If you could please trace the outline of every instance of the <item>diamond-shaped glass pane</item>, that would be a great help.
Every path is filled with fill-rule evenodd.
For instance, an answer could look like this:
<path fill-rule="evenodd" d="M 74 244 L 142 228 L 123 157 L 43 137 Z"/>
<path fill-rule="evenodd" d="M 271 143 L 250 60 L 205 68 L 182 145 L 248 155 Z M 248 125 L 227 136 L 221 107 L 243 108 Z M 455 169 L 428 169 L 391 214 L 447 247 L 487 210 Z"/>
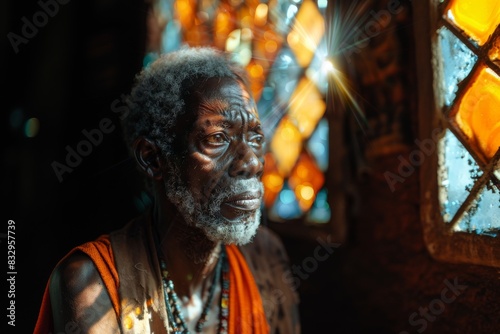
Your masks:
<path fill-rule="evenodd" d="M 463 216 L 456 230 L 461 231 L 473 232 L 479 234 L 484 234 L 493 236 L 497 235 L 500 229 L 500 215 L 498 214 L 500 209 L 500 194 L 498 189 L 490 183 L 485 186 L 473 202 L 468 210 Z"/>
<path fill-rule="evenodd" d="M 314 159 L 305 151 L 302 153 L 289 178 L 289 184 L 292 190 L 294 190 L 296 197 L 302 210 L 306 211 L 310 208 L 314 201 L 318 191 L 320 190 L 324 183 L 324 176 L 320 169 L 316 165 Z"/>
<path fill-rule="evenodd" d="M 295 124 L 288 117 L 284 117 L 280 123 L 271 142 L 271 150 L 277 162 L 277 167 L 282 175 L 288 176 L 296 162 L 302 149 L 302 137 Z"/>
<path fill-rule="evenodd" d="M 295 122 L 303 138 L 308 138 L 325 112 L 326 108 L 326 104 L 321 94 L 318 90 L 315 84 L 305 77 L 303 77 L 297 86 L 291 98 L 289 114 L 291 119 Z"/>
<path fill-rule="evenodd" d="M 271 207 L 282 188 L 284 184 L 284 178 L 280 173 L 277 167 L 276 162 L 271 152 L 265 155 L 265 162 L 263 175 L 262 180 L 264 187 L 264 203 L 266 207 Z"/>
<path fill-rule="evenodd" d="M 312 223 L 321 224 L 329 222 L 331 217 L 331 211 L 330 206 L 327 200 L 327 192 L 326 188 L 319 191 L 313 204 L 306 216 L 306 221 Z"/>
<path fill-rule="evenodd" d="M 329 143 L 328 139 L 329 135 L 329 130 L 328 123 L 327 119 L 322 119 L 318 124 L 316 129 L 311 136 L 307 144 L 308 149 L 314 157 L 321 171 L 325 172 L 328 166 L 329 154 Z"/>
<path fill-rule="evenodd" d="M 318 46 L 325 32 L 325 25 L 323 16 L 319 11 L 316 4 L 310 0 L 305 0 L 300 6 L 292 29 L 287 37 L 287 41 L 297 58 L 299 64 L 303 67 L 307 67 L 311 61 Z"/>
<path fill-rule="evenodd" d="M 478 149 L 486 158 L 491 158 L 496 152 L 500 146 L 500 77 L 490 69 L 486 67 L 482 67 L 473 78 L 473 80 L 459 103 L 456 118 L 457 122 L 462 130 L 469 139 L 472 145 Z"/>
<path fill-rule="evenodd" d="M 270 211 L 270 216 L 276 220 L 289 219 L 295 219 L 300 217 L 303 213 L 296 198 L 293 190 L 285 183 L 283 188 L 279 194 L 273 206 Z"/>
<path fill-rule="evenodd" d="M 444 101 L 447 106 L 451 105 L 451 104 L 455 98 L 458 87 L 458 85 L 470 72 L 477 60 L 477 56 L 466 46 L 449 30 L 445 27 L 441 27 L 438 32 L 440 51 L 441 55 L 440 59 L 443 70 L 443 74 L 441 82 L 444 97 Z"/>
<path fill-rule="evenodd" d="M 453 0 L 450 2 L 448 15 L 455 23 L 458 26 L 468 35 L 480 45 L 484 44 L 500 22 L 500 5 L 499 1 L 493 0 Z"/>
<path fill-rule="evenodd" d="M 440 187 L 439 192 L 439 196 L 443 218 L 446 223 L 450 222 L 468 195 L 475 181 L 479 176 L 480 170 L 474 159 L 450 130 L 447 130 L 445 136 L 440 143 L 438 178 Z"/>

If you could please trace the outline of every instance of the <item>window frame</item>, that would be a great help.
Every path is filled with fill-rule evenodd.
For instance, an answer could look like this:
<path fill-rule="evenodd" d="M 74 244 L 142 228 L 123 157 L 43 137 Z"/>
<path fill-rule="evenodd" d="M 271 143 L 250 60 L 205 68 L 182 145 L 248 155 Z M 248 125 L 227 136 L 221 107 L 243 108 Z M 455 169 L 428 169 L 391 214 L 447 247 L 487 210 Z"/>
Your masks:
<path fill-rule="evenodd" d="M 438 175 L 438 148 L 433 153 L 427 156 L 419 171 L 421 204 L 420 211 L 424 242 L 431 256 L 436 260 L 453 263 L 461 263 L 500 267 L 500 237 L 493 237 L 465 232 L 453 232 L 444 221 L 440 211 Z M 427 1 L 412 1 L 415 39 L 416 58 L 418 117 L 418 129 L 419 138 L 432 138 L 432 134 L 435 129 L 442 129 L 440 136 L 444 136 L 446 128 L 451 127 L 445 118 L 444 114 L 436 104 L 437 93 L 439 88 L 434 76 L 433 64 L 435 57 L 433 49 L 438 42 L 436 32 L 440 25 L 442 8 L 446 7 L 449 1 L 431 0 Z M 479 159 L 478 164 L 484 172 L 485 165 Z M 495 35 L 499 36 L 500 28 L 496 29 Z M 458 90 L 457 97 L 461 94 Z M 477 63 L 471 72 L 476 68 Z"/>

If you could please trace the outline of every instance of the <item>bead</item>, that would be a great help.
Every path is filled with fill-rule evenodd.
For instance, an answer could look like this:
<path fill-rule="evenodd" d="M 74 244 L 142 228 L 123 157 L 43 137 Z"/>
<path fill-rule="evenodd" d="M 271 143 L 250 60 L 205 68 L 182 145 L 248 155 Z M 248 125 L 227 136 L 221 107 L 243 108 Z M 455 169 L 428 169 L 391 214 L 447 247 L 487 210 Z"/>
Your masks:
<path fill-rule="evenodd" d="M 220 279 L 221 289 L 220 320 L 219 333 L 223 333 L 227 334 L 227 324 L 229 289 L 229 265 L 225 251 L 225 247 L 222 245 L 221 255 L 216 266 L 215 271 L 214 278 L 212 283 L 201 315 L 195 327 L 196 332 L 202 332 L 203 327 L 207 321 L 208 315 L 215 291 Z M 160 262 L 162 278 L 167 315 L 172 326 L 171 331 L 175 333 L 184 334 L 190 334 L 186 326 L 177 294 L 175 293 L 173 281 L 169 278 L 169 274 L 164 260 L 160 258 Z"/>
<path fill-rule="evenodd" d="M 126 316 L 124 323 L 125 323 L 125 327 L 128 329 L 132 329 L 133 325 L 134 327 L 134 322 L 133 318 L 129 317 L 131 316 Z"/>

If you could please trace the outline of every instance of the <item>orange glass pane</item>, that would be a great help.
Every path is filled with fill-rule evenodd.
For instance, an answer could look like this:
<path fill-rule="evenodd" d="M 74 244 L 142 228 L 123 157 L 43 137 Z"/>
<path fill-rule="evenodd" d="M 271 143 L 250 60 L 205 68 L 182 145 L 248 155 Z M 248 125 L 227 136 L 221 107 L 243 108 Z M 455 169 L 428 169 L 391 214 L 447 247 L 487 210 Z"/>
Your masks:
<path fill-rule="evenodd" d="M 457 26 L 461 28 L 473 39 L 477 41 L 479 45 L 483 45 L 488 39 L 500 22 L 500 1 L 484 0 L 452 0 L 449 9 L 452 17 Z"/>
<path fill-rule="evenodd" d="M 293 122 L 288 117 L 284 117 L 280 122 L 271 141 L 271 150 L 277 162 L 277 167 L 281 174 L 287 177 L 295 164 L 298 158 L 302 148 L 302 137 L 299 131 Z"/>
<path fill-rule="evenodd" d="M 318 90 L 316 85 L 306 77 L 304 77 L 297 86 L 290 101 L 290 106 L 289 115 L 296 123 L 303 138 L 308 138 L 314 130 L 317 124 L 324 114 L 326 109 L 326 105 L 321 94 Z"/>
<path fill-rule="evenodd" d="M 486 67 L 482 67 L 474 76 L 470 85 L 460 102 L 456 116 L 457 123 L 474 146 L 487 158 L 491 158 L 499 148 L 500 144 L 500 77 L 490 69 Z"/>
<path fill-rule="evenodd" d="M 325 25 L 323 16 L 319 11 L 315 3 L 309 0 L 305 0 L 302 4 L 297 14 L 293 28 L 287 37 L 288 44 L 296 56 L 298 62 L 301 67 L 307 67 L 312 59 L 319 43 L 325 32 Z"/>
<path fill-rule="evenodd" d="M 175 3 L 176 12 L 179 20 L 183 29 L 189 29 L 194 23 L 193 16 L 194 16 L 196 4 L 195 1 L 189 0 L 177 0 Z"/>
<path fill-rule="evenodd" d="M 266 207 L 271 207 L 273 204 L 277 196 L 283 187 L 284 183 L 284 177 L 280 174 L 276 164 L 276 161 L 271 153 L 267 153 L 265 156 L 265 162 L 263 175 L 262 180 L 264 187 L 264 203 Z"/>
<path fill-rule="evenodd" d="M 309 210 L 315 200 L 317 193 L 323 185 L 324 181 L 324 176 L 320 169 L 317 166 L 313 158 L 305 152 L 303 152 L 298 160 L 296 165 L 291 174 L 289 180 L 289 184 L 292 190 L 293 189 L 300 207 L 304 211 Z"/>

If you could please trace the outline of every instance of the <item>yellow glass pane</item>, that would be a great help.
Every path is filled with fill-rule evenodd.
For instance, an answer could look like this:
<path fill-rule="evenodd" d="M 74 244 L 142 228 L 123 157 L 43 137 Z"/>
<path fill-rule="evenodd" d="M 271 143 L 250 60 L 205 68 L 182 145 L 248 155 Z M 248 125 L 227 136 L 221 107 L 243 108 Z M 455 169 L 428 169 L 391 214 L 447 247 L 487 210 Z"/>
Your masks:
<path fill-rule="evenodd" d="M 267 61 L 262 59 L 258 59 L 254 58 L 250 60 L 250 61 L 246 67 L 246 69 L 249 75 L 250 81 L 250 87 L 255 101 L 259 101 L 266 79 Z"/>
<path fill-rule="evenodd" d="M 324 19 L 314 2 L 309 0 L 305 0 L 302 4 L 296 16 L 295 22 L 291 31 L 287 37 L 288 44 L 296 56 L 298 64 L 302 67 L 307 67 L 311 61 L 314 55 L 314 53 L 325 31 L 325 26 Z"/>
<path fill-rule="evenodd" d="M 285 116 L 280 122 L 271 141 L 271 150 L 277 162 L 277 167 L 281 175 L 288 176 L 295 164 L 298 158 L 302 148 L 302 137 L 296 126 Z"/>
<path fill-rule="evenodd" d="M 217 12 L 215 16 L 215 20 L 213 30 L 214 35 L 213 40 L 214 46 L 220 49 L 224 49 L 226 41 L 229 35 L 232 31 L 236 29 L 235 14 L 233 7 L 223 4 L 217 9 Z"/>
<path fill-rule="evenodd" d="M 303 138 L 308 138 L 314 130 L 317 124 L 324 114 L 326 109 L 326 105 L 321 94 L 318 90 L 316 85 L 305 76 L 298 84 L 290 99 L 289 114 L 290 119 L 294 120 Z"/>
<path fill-rule="evenodd" d="M 276 161 L 271 153 L 267 153 L 265 156 L 265 162 L 263 175 L 262 180 L 264 187 L 264 203 L 266 207 L 271 207 L 273 204 L 277 196 L 283 187 L 284 183 L 284 179 L 277 168 Z"/>
<path fill-rule="evenodd" d="M 303 152 L 291 174 L 289 180 L 289 184 L 292 190 L 293 189 L 300 207 L 304 211 L 309 210 L 315 200 L 317 193 L 323 185 L 324 181 L 324 176 L 320 169 L 317 166 L 313 158 L 305 152 Z"/>
<path fill-rule="evenodd" d="M 456 116 L 457 123 L 464 133 L 486 158 L 491 158 L 495 153 L 500 145 L 500 77 L 493 71 L 489 68 L 483 66 L 474 76 L 470 85 L 460 102 Z"/>
<path fill-rule="evenodd" d="M 449 9 L 455 23 L 461 28 L 473 39 L 477 41 L 479 45 L 483 45 L 488 39 L 500 22 L 500 0 L 452 0 Z"/>

